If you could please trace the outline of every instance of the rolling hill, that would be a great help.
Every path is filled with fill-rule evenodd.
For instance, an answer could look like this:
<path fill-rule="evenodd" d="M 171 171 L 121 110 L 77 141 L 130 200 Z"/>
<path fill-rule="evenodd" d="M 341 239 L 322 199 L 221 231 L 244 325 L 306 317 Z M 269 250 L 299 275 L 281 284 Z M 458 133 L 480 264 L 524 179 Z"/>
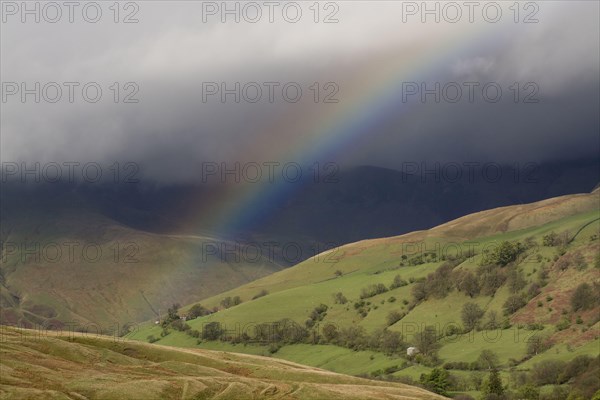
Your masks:
<path fill-rule="evenodd" d="M 591 193 L 558 197 L 529 204 L 498 208 L 466 216 L 431 229 L 394 237 L 352 243 L 319 255 L 292 267 L 204 300 L 200 304 L 207 309 L 219 308 L 218 312 L 193 318 L 191 305 L 179 310 L 179 314 L 191 317 L 183 324 L 170 320 L 137 326 L 128 337 L 182 347 L 206 348 L 269 355 L 345 373 L 413 382 L 441 367 L 452 375 L 454 392 L 477 394 L 483 387 L 472 382 L 470 375 L 484 374 L 479 365 L 483 350 L 491 350 L 507 390 L 522 390 L 513 375 L 517 373 L 535 375 L 538 364 L 570 362 L 580 356 L 598 357 L 600 350 L 600 308 L 598 303 L 600 283 L 600 189 Z M 547 391 L 599 389 L 597 379 L 578 387 L 578 376 L 570 380 L 541 383 L 533 389 Z M 475 310 L 475 323 L 468 329 L 464 317 L 466 304 Z M 405 349 L 409 346 L 431 346 L 416 357 L 408 357 Z M 431 326 L 434 340 L 428 344 L 422 341 Z M 233 306 L 225 299 L 237 296 L 241 303 Z M 575 299 L 580 297 L 586 301 L 580 304 Z"/>
<path fill-rule="evenodd" d="M 108 336 L 75 334 L 67 332 L 44 332 L 2 327 L 0 339 L 0 398 L 21 399 L 161 399 L 292 399 L 389 399 L 410 400 L 443 398 L 421 389 L 397 383 L 378 382 L 339 374 L 290 362 L 262 357 L 203 350 L 180 349 L 131 341 Z"/>

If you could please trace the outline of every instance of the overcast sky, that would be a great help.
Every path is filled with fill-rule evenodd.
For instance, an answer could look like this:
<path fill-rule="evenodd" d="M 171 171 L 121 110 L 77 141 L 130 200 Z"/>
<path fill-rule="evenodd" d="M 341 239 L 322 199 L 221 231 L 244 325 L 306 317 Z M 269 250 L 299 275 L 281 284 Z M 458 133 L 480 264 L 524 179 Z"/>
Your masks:
<path fill-rule="evenodd" d="M 257 18 L 256 9 L 240 7 L 240 23 L 231 14 L 223 24 L 218 3 L 186 2 L 133 2 L 116 17 L 111 2 L 99 2 L 103 14 L 95 24 L 84 20 L 83 5 L 73 10 L 73 23 L 69 22 L 69 10 L 62 5 L 62 16 L 55 24 L 56 9 L 40 9 L 40 23 L 20 9 L 21 2 L 3 2 L 1 35 L 2 117 L 1 155 L 3 161 L 50 161 L 139 162 L 145 176 L 167 181 L 191 179 L 203 161 L 291 161 L 305 163 L 333 161 L 346 165 L 367 164 L 396 168 L 405 161 L 537 161 L 597 156 L 599 149 L 599 3 L 595 1 L 530 2 L 516 13 L 511 2 L 499 2 L 502 14 L 495 23 L 495 8 L 476 7 L 469 22 L 469 9 L 461 7 L 462 17 L 455 23 L 456 9 L 440 9 L 440 22 L 414 8 L 422 3 L 380 1 L 320 3 L 317 23 L 313 2 L 298 2 L 302 14 L 297 23 L 295 5 L 283 10 L 284 1 L 272 9 L 274 22 L 269 22 L 269 7 L 258 1 L 263 17 Z M 234 84 L 255 82 L 263 88 L 262 98 L 253 104 L 242 97 L 237 104 L 229 94 L 222 104 L 220 94 L 207 95 L 207 82 Z M 437 103 L 433 95 L 410 94 L 423 83 L 434 89 L 436 81 L 447 88 Z M 296 104 L 284 98 L 281 86 L 292 81 L 303 90 Z M 102 98 L 93 104 L 94 85 L 85 100 L 81 87 L 93 81 L 102 89 Z M 40 82 L 40 103 L 35 103 L 35 94 L 27 94 L 22 102 L 22 83 L 35 91 L 35 82 Z M 264 82 L 277 82 L 272 103 Z M 490 99 L 483 98 L 482 87 L 492 82 Z M 47 82 L 55 82 L 62 88 L 62 98 L 54 103 L 56 85 Z M 464 82 L 476 83 L 472 102 Z M 84 17 L 93 21 L 96 9 L 88 6 Z M 497 103 L 490 100 L 499 86 L 503 96 Z M 67 82 L 76 82 L 71 104 Z M 463 89 L 462 98 L 453 104 L 457 86 Z M 246 98 L 255 98 L 254 85 L 249 85 Z M 315 82 L 319 85 L 318 102 L 314 102 Z M 322 102 L 329 93 L 338 103 Z M 138 23 L 122 23 L 128 15 Z M 138 103 L 124 103 L 127 94 Z"/>

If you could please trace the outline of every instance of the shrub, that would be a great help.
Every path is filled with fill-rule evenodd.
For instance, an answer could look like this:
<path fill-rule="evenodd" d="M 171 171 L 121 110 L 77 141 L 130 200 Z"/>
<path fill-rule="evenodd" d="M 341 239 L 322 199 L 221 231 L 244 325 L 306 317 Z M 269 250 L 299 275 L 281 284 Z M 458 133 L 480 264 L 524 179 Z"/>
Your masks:
<path fill-rule="evenodd" d="M 328 310 L 328 306 L 324 304 L 320 304 L 320 305 L 314 308 L 309 317 L 315 322 L 322 321 L 326 315 L 326 311 Z"/>
<path fill-rule="evenodd" d="M 405 313 L 401 313 L 397 311 L 390 311 L 387 316 L 387 322 L 388 326 L 390 326 L 394 324 L 400 320 L 405 316 Z"/>
<path fill-rule="evenodd" d="M 263 297 L 269 294 L 268 290 L 262 289 L 259 293 L 252 297 L 252 300 L 259 299 L 257 298 Z"/>
<path fill-rule="evenodd" d="M 147 338 L 147 339 L 149 343 L 153 343 L 159 340 L 159 339 L 154 337 L 153 335 L 149 335 Z"/>
<path fill-rule="evenodd" d="M 335 305 L 336 304 L 346 304 L 348 300 L 347 299 L 343 294 L 342 292 L 338 292 L 333 295 Z"/>
<path fill-rule="evenodd" d="M 548 234 L 543 236 L 542 243 L 544 246 L 549 247 L 557 246 L 559 243 L 558 236 L 555 232 L 551 232 Z"/>
<path fill-rule="evenodd" d="M 234 296 L 233 298 L 229 296 L 224 298 L 223 298 L 220 303 L 225 309 L 241 304 L 241 298 L 238 296 Z"/>
<path fill-rule="evenodd" d="M 363 299 L 369 298 L 379 294 L 384 293 L 388 291 L 384 284 L 380 283 L 376 284 L 372 284 L 362 289 L 361 292 L 360 298 Z"/>
<path fill-rule="evenodd" d="M 394 278 L 393 282 L 390 285 L 390 290 L 408 285 L 408 283 L 406 280 L 402 279 L 400 275 L 396 275 Z"/>
<path fill-rule="evenodd" d="M 570 321 L 565 315 L 560 322 L 556 325 L 557 330 L 561 331 L 566 329 L 570 327 Z"/>

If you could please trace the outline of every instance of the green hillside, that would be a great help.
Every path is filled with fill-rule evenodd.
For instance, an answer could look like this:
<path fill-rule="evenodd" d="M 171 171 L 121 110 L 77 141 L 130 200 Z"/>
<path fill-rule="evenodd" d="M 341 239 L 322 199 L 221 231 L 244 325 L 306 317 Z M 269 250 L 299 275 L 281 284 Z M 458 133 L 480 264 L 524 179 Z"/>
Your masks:
<path fill-rule="evenodd" d="M 115 337 L 75 334 L 65 332 L 41 333 L 37 331 L 2 327 L 0 339 L 0 398 L 21 399 L 174 399 L 354 399 L 431 399 L 442 398 L 424 390 L 397 383 L 380 382 L 342 375 L 285 361 L 253 356 L 201 350 L 179 349 L 130 341 Z"/>
<path fill-rule="evenodd" d="M 268 355 L 349 374 L 420 383 L 441 393 L 467 393 L 476 396 L 489 388 L 490 369 L 498 369 L 504 386 L 502 391 L 524 396 L 530 391 L 561 399 L 565 392 L 590 398 L 600 386 L 596 379 L 589 380 L 598 369 L 599 340 L 600 232 L 599 190 L 591 194 L 565 196 L 531 204 L 500 208 L 470 215 L 432 229 L 391 238 L 363 241 L 321 254 L 296 266 L 201 301 L 201 306 L 176 308 L 158 324 L 151 322 L 136 327 L 130 338 L 173 346 L 205 348 Z M 539 370 L 546 368 L 574 371 L 571 375 L 559 377 Z M 418 346 L 420 355 L 407 356 L 407 346 Z M 184 323 L 178 316 L 189 317 Z"/>

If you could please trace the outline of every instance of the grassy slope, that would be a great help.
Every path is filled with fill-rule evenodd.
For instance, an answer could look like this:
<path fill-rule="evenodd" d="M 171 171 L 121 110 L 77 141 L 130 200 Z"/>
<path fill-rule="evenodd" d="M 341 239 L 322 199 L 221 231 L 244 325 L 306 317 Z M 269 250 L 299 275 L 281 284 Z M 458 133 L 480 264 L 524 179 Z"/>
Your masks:
<path fill-rule="evenodd" d="M 23 399 L 39 398 L 50 399 L 190 399 L 429 399 L 442 398 L 424 390 L 402 384 L 373 381 L 342 375 L 285 361 L 253 356 L 203 350 L 178 349 L 108 337 L 75 335 L 63 332 L 41 335 L 33 331 L 3 327 L 0 338 L 0 398 Z"/>
<path fill-rule="evenodd" d="M 369 331 L 384 327 L 387 313 L 393 310 L 408 312 L 407 316 L 390 328 L 401 331 L 410 342 L 410 326 L 426 324 L 443 326 L 449 323 L 461 324 L 460 311 L 465 302 L 474 301 L 487 310 L 496 310 L 502 316 L 502 305 L 509 294 L 505 286 L 492 297 L 480 296 L 473 299 L 455 291 L 443 300 L 430 299 L 409 311 L 401 300 L 411 300 L 411 284 L 371 298 L 371 310 L 365 319 L 352 308 L 352 303 L 358 300 L 361 288 L 371 283 L 384 283 L 387 287 L 397 273 L 405 279 L 422 277 L 435 270 L 441 263 L 432 263 L 415 266 L 398 267 L 400 256 L 411 252 L 406 244 L 425 241 L 427 251 L 452 244 L 477 243 L 480 247 L 505 240 L 522 240 L 532 236 L 540 245 L 542 236 L 552 231 L 574 233 L 584 224 L 599 217 L 599 191 L 586 195 L 565 196 L 532 204 L 499 208 L 467 216 L 427 231 L 421 231 L 397 237 L 358 242 L 308 260 L 296 266 L 202 301 L 203 306 L 218 306 L 222 297 L 239 295 L 245 303 L 187 323 L 194 329 L 201 330 L 204 323 L 218 320 L 230 329 L 289 317 L 302 325 L 314 307 L 323 302 L 330 307 L 324 322 L 333 322 L 340 326 L 359 324 Z M 568 343 L 576 354 L 580 345 L 598 352 L 598 323 L 588 328 L 587 323 L 594 323 L 594 310 L 583 315 L 584 325 L 575 325 L 566 332 L 556 332 L 554 325 L 562 316 L 562 308 L 568 308 L 569 293 L 582 281 L 598 280 L 598 270 L 589 267 L 583 271 L 550 272 L 550 283 L 524 308 L 511 317 L 513 323 L 539 322 L 545 326 L 544 331 L 526 331 L 516 324 L 509 330 L 501 331 L 498 339 L 487 337 L 481 331 L 452 343 L 444 343 L 439 355 L 445 361 L 472 361 L 486 348 L 495 350 L 505 366 L 510 358 L 521 359 L 525 354 L 527 339 L 533 334 L 553 334 L 557 344 L 543 355 L 549 357 Z M 389 366 L 401 364 L 402 360 L 378 354 L 371 360 L 372 352 L 357 352 L 332 346 L 291 345 L 283 347 L 275 356 L 346 373 L 366 373 Z M 599 232 L 600 224 L 596 222 L 585 228 L 569 246 L 569 251 L 580 249 L 591 266 L 599 249 L 598 240 L 591 242 L 588 237 Z M 539 247 L 535 252 L 543 257 L 540 263 L 535 257 L 526 258 L 520 265 L 531 283 L 543 265 L 551 266 L 556 248 Z M 158 343 L 187 347 L 198 347 L 195 339 L 174 331 Z M 233 351 L 268 354 L 264 347 L 249 346 L 204 342 L 199 346 L 218 347 Z M 160 328 L 146 323 L 131 334 L 131 338 L 145 340 L 150 334 L 160 338 Z M 341 290 L 350 302 L 345 305 L 333 304 L 332 294 Z M 395 373 L 418 377 L 423 367 L 415 366 Z M 480 262 L 477 256 L 464 262 L 457 268 L 474 269 Z M 250 301 L 261 289 L 269 290 L 270 295 Z M 549 295 L 553 297 L 552 301 L 540 308 L 537 302 Z M 336 269 L 344 272 L 340 278 L 333 275 Z M 398 299 L 392 303 L 386 300 L 392 296 Z"/>
<path fill-rule="evenodd" d="M 20 250 L 6 251 L 0 269 L 4 280 L 0 282 L 1 323 L 30 327 L 35 324 L 69 322 L 76 322 L 82 326 L 92 322 L 107 331 L 116 321 L 121 325 L 155 317 L 158 311 L 164 312 L 174 302 L 185 304 L 240 285 L 282 269 L 279 265 L 263 259 L 256 263 L 225 262 L 221 257 L 205 255 L 208 247 L 202 244 L 216 240 L 208 237 L 189 237 L 161 235 L 131 229 L 99 215 L 83 211 L 62 215 L 9 215 L 2 225 L 2 242 L 33 249 L 36 244 L 42 249 L 25 258 Z M 101 257 L 94 261 L 96 246 L 100 247 Z M 74 243 L 71 260 L 67 242 Z M 56 256 L 56 246 L 60 249 L 62 255 Z M 89 246 L 89 253 L 83 253 L 84 246 Z M 55 256 L 58 262 L 51 262 Z"/>

